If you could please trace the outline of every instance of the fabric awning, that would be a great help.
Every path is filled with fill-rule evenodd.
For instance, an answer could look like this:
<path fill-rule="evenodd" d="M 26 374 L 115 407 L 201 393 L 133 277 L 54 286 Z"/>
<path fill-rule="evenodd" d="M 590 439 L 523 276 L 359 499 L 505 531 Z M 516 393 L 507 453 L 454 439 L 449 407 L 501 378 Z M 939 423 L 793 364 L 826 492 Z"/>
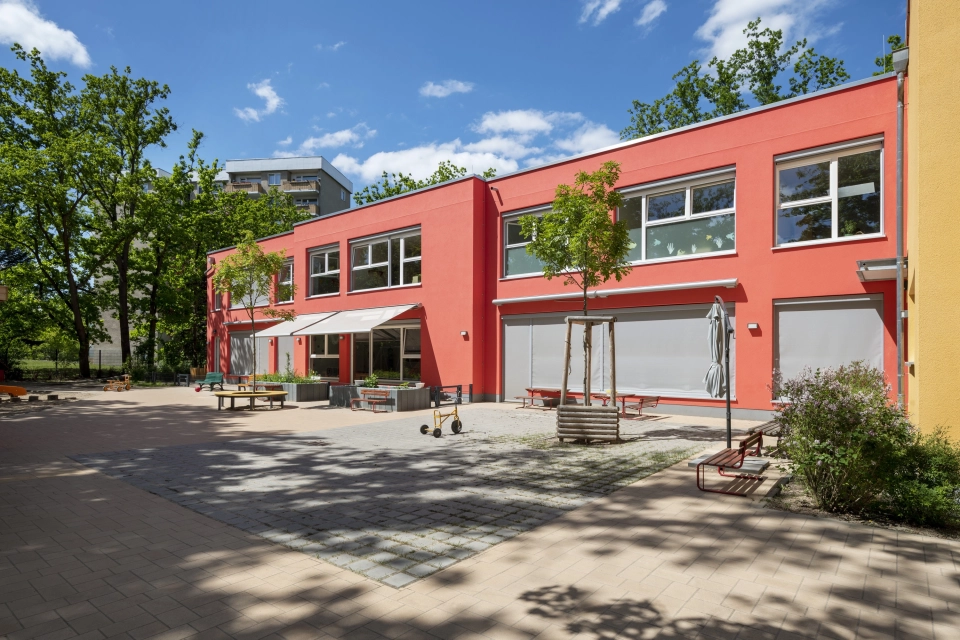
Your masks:
<path fill-rule="evenodd" d="M 258 338 L 291 336 L 296 331 L 305 329 L 332 316 L 336 312 L 327 312 L 323 313 L 298 315 L 294 320 L 282 322 L 276 325 L 260 331 L 255 334 Z"/>
<path fill-rule="evenodd" d="M 405 312 L 418 306 L 418 304 L 403 305 L 346 311 L 342 311 L 308 327 L 296 331 L 293 335 L 324 335 L 337 334 L 364 333 L 391 320 Z"/>

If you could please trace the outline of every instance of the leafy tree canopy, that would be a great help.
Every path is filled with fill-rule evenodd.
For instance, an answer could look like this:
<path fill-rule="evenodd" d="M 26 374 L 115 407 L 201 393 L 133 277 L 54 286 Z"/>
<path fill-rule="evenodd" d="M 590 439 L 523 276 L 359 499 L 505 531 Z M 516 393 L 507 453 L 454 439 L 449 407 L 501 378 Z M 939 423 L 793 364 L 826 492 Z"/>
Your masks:
<path fill-rule="evenodd" d="M 400 173 L 395 174 L 383 172 L 380 182 L 366 187 L 353 195 L 356 204 L 361 205 L 371 203 L 383 199 L 456 179 L 468 175 L 466 167 L 460 167 L 449 161 L 441 161 L 436 171 L 426 179 L 417 180 L 411 175 Z M 496 172 L 495 168 L 489 168 L 480 175 L 485 178 L 491 178 L 495 176 Z"/>
<path fill-rule="evenodd" d="M 880 70 L 873 72 L 874 76 L 882 75 L 894 71 L 893 62 L 893 52 L 903 48 L 906 46 L 902 41 L 901 36 L 895 34 L 888 37 L 887 42 L 890 46 L 890 52 L 886 54 L 882 57 L 878 57 L 874 59 L 875 64 Z"/>
<path fill-rule="evenodd" d="M 635 139 L 741 111 L 750 107 L 746 96 L 748 92 L 756 104 L 763 105 L 838 85 L 850 78 L 841 60 L 817 54 L 813 47 L 808 47 L 806 39 L 798 41 L 791 47 L 785 47 L 782 30 L 760 29 L 761 19 L 749 23 L 744 32 L 748 39 L 747 46 L 736 51 L 727 59 L 715 57 L 708 62 L 706 72 L 696 59 L 672 76 L 677 84 L 669 94 L 650 103 L 635 100 L 629 110 L 631 123 L 621 131 L 621 139 Z M 784 72 L 792 66 L 793 74 L 787 80 L 789 87 L 786 91 L 782 85 Z"/>

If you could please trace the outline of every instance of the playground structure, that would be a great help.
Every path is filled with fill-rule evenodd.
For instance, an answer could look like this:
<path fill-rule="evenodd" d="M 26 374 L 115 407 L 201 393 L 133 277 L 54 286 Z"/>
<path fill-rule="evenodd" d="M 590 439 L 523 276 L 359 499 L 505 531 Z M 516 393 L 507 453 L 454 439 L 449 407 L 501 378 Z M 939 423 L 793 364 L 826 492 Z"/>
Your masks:
<path fill-rule="evenodd" d="M 454 405 L 453 410 L 447 413 L 443 413 L 438 409 L 434 409 L 434 428 L 431 435 L 439 439 L 442 435 L 442 426 L 445 421 L 452 418 L 451 427 L 451 431 L 455 434 L 459 434 L 462 429 L 462 423 L 459 418 L 458 413 L 458 407 Z M 427 424 L 423 424 L 420 428 L 420 433 L 425 435 L 431 430 Z"/>
<path fill-rule="evenodd" d="M 619 421 L 620 413 L 616 404 L 617 393 L 616 388 L 615 343 L 614 327 L 617 320 L 615 316 L 568 316 L 566 320 L 566 330 L 560 403 L 557 409 L 557 438 L 561 442 L 567 439 L 586 443 L 590 441 L 620 442 L 619 429 Z M 598 324 L 608 324 L 610 373 L 610 383 L 609 396 L 612 400 L 607 406 L 595 406 L 591 404 L 591 392 L 592 328 Z M 573 324 L 584 325 L 585 363 L 585 387 L 583 391 L 584 405 L 567 405 L 570 366 L 571 338 Z"/>

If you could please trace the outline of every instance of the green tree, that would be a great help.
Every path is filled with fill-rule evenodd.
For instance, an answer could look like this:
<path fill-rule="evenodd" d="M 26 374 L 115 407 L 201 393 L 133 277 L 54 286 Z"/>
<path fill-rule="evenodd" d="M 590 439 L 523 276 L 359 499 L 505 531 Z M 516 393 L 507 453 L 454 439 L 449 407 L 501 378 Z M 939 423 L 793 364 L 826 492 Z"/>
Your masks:
<path fill-rule="evenodd" d="M 894 71 L 893 62 L 893 52 L 903 48 L 906 46 L 903 42 L 901 36 L 895 34 L 888 37 L 887 42 L 890 46 L 890 52 L 881 57 L 875 58 L 874 63 L 880 70 L 873 73 L 874 76 L 882 75 Z"/>
<path fill-rule="evenodd" d="M 426 179 L 417 180 L 411 175 L 400 173 L 395 174 L 384 171 L 380 182 L 366 187 L 353 195 L 356 204 L 362 205 L 459 178 L 468 175 L 466 167 L 459 167 L 450 161 L 441 161 L 436 171 Z M 490 168 L 482 173 L 482 177 L 491 178 L 495 176 L 497 170 Z"/>
<path fill-rule="evenodd" d="M 251 322 L 251 331 L 255 333 L 255 314 L 258 307 L 266 301 L 277 303 L 277 294 L 275 280 L 283 265 L 285 258 L 285 251 L 265 253 L 256 241 L 254 234 L 248 231 L 234 253 L 224 258 L 216 268 L 213 278 L 213 284 L 215 291 L 221 294 L 229 292 L 232 305 L 240 304 L 245 310 Z M 294 312 L 267 308 L 261 311 L 266 317 L 288 320 L 295 318 Z M 256 340 L 254 336 L 253 340 L 253 354 L 252 389 L 256 389 Z"/>
<path fill-rule="evenodd" d="M 92 341 L 103 337 L 99 300 L 93 284 L 103 264 L 101 256 L 95 251 L 93 234 L 95 230 L 88 185 L 106 153 L 85 118 L 82 102 L 63 72 L 49 71 L 36 48 L 27 54 L 18 44 L 11 47 L 16 56 L 30 66 L 30 78 L 22 77 L 15 71 L 0 68 L 0 238 L 5 246 L 27 253 L 31 258 L 24 275 L 38 285 L 37 302 L 47 320 L 75 336 L 79 347 L 79 366 L 82 377 L 90 377 L 89 348 Z"/>
<path fill-rule="evenodd" d="M 166 99 L 170 92 L 169 87 L 143 78 L 133 79 L 129 66 L 121 73 L 113 66 L 110 73 L 100 76 L 86 75 L 81 93 L 81 107 L 102 151 L 97 167 L 86 187 L 96 205 L 96 236 L 103 245 L 101 249 L 109 258 L 105 265 L 107 278 L 102 278 L 97 285 L 103 288 L 112 283 L 111 295 L 104 297 L 115 311 L 119 325 L 121 354 L 124 363 L 131 357 L 131 306 L 134 289 L 130 283 L 131 255 L 135 241 L 141 233 L 150 233 L 140 212 L 141 203 L 158 174 L 144 154 L 153 146 L 166 147 L 165 138 L 177 128 L 166 107 L 156 107 L 155 103 Z"/>
<path fill-rule="evenodd" d="M 749 22 L 744 32 L 748 39 L 747 46 L 736 51 L 727 59 L 715 57 L 708 62 L 709 72 L 704 73 L 698 60 L 693 61 L 674 75 L 675 86 L 668 94 L 649 103 L 634 100 L 629 111 L 631 122 L 621 133 L 621 139 L 635 139 L 745 110 L 750 106 L 744 95 L 749 92 L 755 104 L 763 105 L 837 85 L 850 78 L 841 60 L 820 55 L 803 39 L 788 48 L 784 46 L 782 30 L 760 29 L 761 19 Z M 793 75 L 788 78 L 789 91 L 784 92 L 780 82 L 793 60 Z"/>
<path fill-rule="evenodd" d="M 620 176 L 620 165 L 609 160 L 593 173 L 577 172 L 573 185 L 560 184 L 556 188 L 551 211 L 540 216 L 526 215 L 519 218 L 522 233 L 531 240 L 526 249 L 542 263 L 544 276 L 549 280 L 560 276 L 565 284 L 577 286 L 583 293 L 583 314 L 588 315 L 588 290 L 614 278 L 619 282 L 630 270 L 627 254 L 633 245 L 624 221 L 613 222 L 611 212 L 622 205 L 623 197 L 614 187 Z M 586 361 L 589 333 L 584 331 L 584 357 Z M 584 366 L 585 376 L 589 375 L 588 367 Z"/>

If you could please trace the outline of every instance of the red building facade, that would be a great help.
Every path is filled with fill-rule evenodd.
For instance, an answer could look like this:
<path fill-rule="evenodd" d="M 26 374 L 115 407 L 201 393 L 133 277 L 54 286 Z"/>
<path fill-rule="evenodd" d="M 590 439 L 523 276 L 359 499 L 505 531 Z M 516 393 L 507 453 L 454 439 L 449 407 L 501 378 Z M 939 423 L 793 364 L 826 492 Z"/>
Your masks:
<path fill-rule="evenodd" d="M 263 355 L 255 365 L 249 357 L 250 325 L 244 310 L 233 309 L 210 290 L 209 369 L 238 374 L 289 367 L 346 383 L 375 371 L 383 378 L 438 384 L 472 384 L 476 398 L 511 401 L 527 387 L 559 387 L 563 317 L 582 307 L 576 290 L 542 276 L 514 222 L 521 215 L 548 210 L 556 187 L 611 160 L 620 163 L 625 206 L 611 215 L 627 221 L 634 244 L 631 272 L 621 281 L 603 284 L 590 301 L 590 311 L 613 311 L 617 317 L 617 387 L 639 395 L 657 395 L 676 412 L 714 414 L 723 404 L 703 392 L 702 377 L 709 364 L 706 313 L 716 294 L 724 298 L 734 318 L 733 369 L 734 415 L 759 417 L 773 409 L 773 371 L 792 376 L 804 366 L 830 366 L 855 359 L 881 366 L 892 379 L 896 370 L 894 281 L 862 279 L 857 262 L 895 257 L 896 80 L 884 76 L 634 141 L 571 159 L 488 180 L 473 176 L 302 223 L 290 232 L 260 241 L 265 251 L 285 250 L 292 266 L 279 279 L 297 286 L 289 307 L 299 315 L 299 327 L 268 331 L 273 324 L 262 317 L 256 325 Z M 607 388 L 602 339 L 598 329 L 592 388 Z M 212 267 L 232 250 L 210 253 Z M 583 379 L 574 366 L 571 381 Z"/>

